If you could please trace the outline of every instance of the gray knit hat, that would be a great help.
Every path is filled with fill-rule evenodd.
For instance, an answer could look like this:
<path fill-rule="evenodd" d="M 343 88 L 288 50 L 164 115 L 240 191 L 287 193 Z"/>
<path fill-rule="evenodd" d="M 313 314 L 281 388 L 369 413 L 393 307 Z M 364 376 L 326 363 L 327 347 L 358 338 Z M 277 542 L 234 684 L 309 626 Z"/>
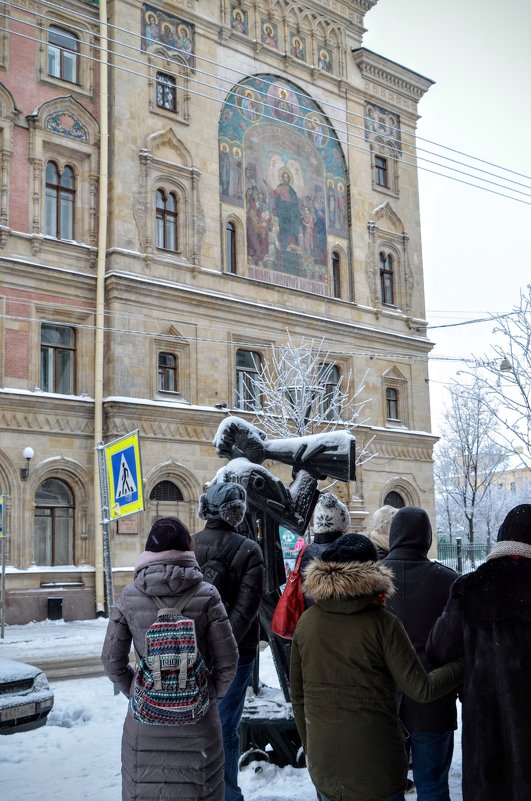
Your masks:
<path fill-rule="evenodd" d="M 214 481 L 210 485 L 205 493 L 200 497 L 198 515 L 201 519 L 212 520 L 222 520 L 234 527 L 238 526 L 244 518 L 246 510 L 246 491 L 241 485 L 232 482 Z"/>
<path fill-rule="evenodd" d="M 321 494 L 314 511 L 313 526 L 313 530 L 315 534 L 319 534 L 329 532 L 338 532 L 342 534 L 347 533 L 350 522 L 350 517 L 348 509 L 334 494 L 328 492 Z"/>

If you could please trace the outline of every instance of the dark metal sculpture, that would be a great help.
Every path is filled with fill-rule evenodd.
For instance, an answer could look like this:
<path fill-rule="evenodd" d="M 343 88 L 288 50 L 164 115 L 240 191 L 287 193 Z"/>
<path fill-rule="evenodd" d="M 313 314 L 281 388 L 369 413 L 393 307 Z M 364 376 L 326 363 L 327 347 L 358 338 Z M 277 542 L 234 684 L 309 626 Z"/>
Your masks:
<path fill-rule="evenodd" d="M 247 491 L 247 514 L 242 528 L 261 545 L 264 555 L 266 577 L 265 590 L 260 610 L 260 621 L 264 631 L 263 638 L 269 640 L 274 662 L 286 702 L 290 702 L 289 687 L 290 642 L 273 635 L 270 630 L 270 621 L 286 580 L 279 525 L 302 536 L 306 531 L 319 495 L 318 480 L 329 477 L 344 481 L 355 480 L 355 439 L 347 430 L 290 438 L 269 440 L 264 432 L 242 418 L 229 416 L 220 425 L 213 442 L 219 456 L 230 460 L 215 476 L 214 481 L 233 481 L 242 485 Z M 245 706 L 241 727 L 243 758 L 264 751 L 266 743 L 273 749 L 273 758 L 279 765 L 300 764 L 300 742 L 290 709 L 272 710 L 265 717 L 254 711 L 252 703 Z M 288 486 L 262 464 L 270 459 L 291 466 L 293 479 Z M 257 666 L 253 682 L 256 695 L 260 692 Z"/>

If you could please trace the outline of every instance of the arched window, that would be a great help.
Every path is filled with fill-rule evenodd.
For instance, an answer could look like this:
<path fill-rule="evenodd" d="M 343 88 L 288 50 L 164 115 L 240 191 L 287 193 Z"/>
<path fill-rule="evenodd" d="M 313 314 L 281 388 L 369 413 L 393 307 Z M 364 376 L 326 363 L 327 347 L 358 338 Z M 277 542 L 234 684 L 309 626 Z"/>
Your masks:
<path fill-rule="evenodd" d="M 74 240 L 75 184 L 74 172 L 70 166 L 66 165 L 61 175 L 57 164 L 53 161 L 48 161 L 46 168 L 45 215 L 45 234 L 60 239 Z"/>
<path fill-rule="evenodd" d="M 227 273 L 236 274 L 236 258 L 237 254 L 236 249 L 236 228 L 233 222 L 229 222 L 226 224 L 225 235 L 226 268 Z"/>
<path fill-rule="evenodd" d="M 338 420 L 340 413 L 337 402 L 337 392 L 341 379 L 340 371 L 337 365 L 323 363 L 320 366 L 319 373 L 320 382 L 323 388 L 323 393 L 321 397 L 321 413 L 327 420 Z"/>
<path fill-rule="evenodd" d="M 50 26 L 48 30 L 48 74 L 53 77 L 59 78 L 72 83 L 78 83 L 79 40 L 75 35 L 64 29 L 54 26 Z"/>
<path fill-rule="evenodd" d="M 406 504 L 402 496 L 398 492 L 394 491 L 390 491 L 384 498 L 384 505 L 388 505 L 393 507 L 397 509 L 404 508 Z"/>
<path fill-rule="evenodd" d="M 341 281 L 340 270 L 341 266 L 339 253 L 337 251 L 333 251 L 332 256 L 332 289 L 333 297 L 337 298 L 341 298 Z"/>
<path fill-rule="evenodd" d="M 388 420 L 399 420 L 399 394 L 398 390 L 392 387 L 387 387 L 385 391 L 386 403 L 386 416 Z"/>
<path fill-rule="evenodd" d="M 383 304 L 392 305 L 394 304 L 394 286 L 393 263 L 393 257 L 389 254 L 380 251 L 380 276 L 381 300 Z"/>
<path fill-rule="evenodd" d="M 160 392 L 177 392 L 178 390 L 177 357 L 173 354 L 165 352 L 160 352 L 158 356 L 158 388 Z"/>
<path fill-rule="evenodd" d="M 74 513 L 75 509 L 73 495 L 66 483 L 59 479 L 47 479 L 38 488 L 35 498 L 35 564 L 40 565 L 58 566 L 74 564 Z"/>
<path fill-rule="evenodd" d="M 158 107 L 173 112 L 177 112 L 177 85 L 174 77 L 161 72 L 157 72 L 156 77 L 156 102 Z"/>
<path fill-rule="evenodd" d="M 174 251 L 178 251 L 178 219 L 177 198 L 174 192 L 166 193 L 163 189 L 158 189 L 156 195 L 156 239 L 158 248 Z"/>
<path fill-rule="evenodd" d="M 164 480 L 157 483 L 153 488 L 150 494 L 150 500 L 165 502 L 178 502 L 183 501 L 183 496 L 181 491 L 178 486 L 169 480 Z"/>
<path fill-rule="evenodd" d="M 259 377 L 261 370 L 261 357 L 259 353 L 251 351 L 241 350 L 236 351 L 236 407 L 240 409 L 249 410 L 256 410 L 260 408 L 260 395 L 256 382 Z"/>
<path fill-rule="evenodd" d="M 43 391 L 64 394 L 73 394 L 75 390 L 75 335 L 73 329 L 66 326 L 42 323 L 41 328 L 40 365 L 40 387 Z"/>

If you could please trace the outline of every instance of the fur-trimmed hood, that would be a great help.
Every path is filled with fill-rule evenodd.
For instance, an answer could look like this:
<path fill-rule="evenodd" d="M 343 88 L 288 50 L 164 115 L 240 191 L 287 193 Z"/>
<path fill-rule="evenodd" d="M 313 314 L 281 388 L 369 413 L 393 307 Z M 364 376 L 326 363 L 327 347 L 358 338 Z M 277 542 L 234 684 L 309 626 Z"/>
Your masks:
<path fill-rule="evenodd" d="M 392 571 L 381 563 L 373 562 L 328 562 L 321 559 L 316 559 L 310 563 L 305 573 L 302 591 L 318 604 L 326 603 L 330 601 L 363 600 L 363 607 L 374 597 L 383 593 L 387 597 L 393 594 L 394 590 Z"/>

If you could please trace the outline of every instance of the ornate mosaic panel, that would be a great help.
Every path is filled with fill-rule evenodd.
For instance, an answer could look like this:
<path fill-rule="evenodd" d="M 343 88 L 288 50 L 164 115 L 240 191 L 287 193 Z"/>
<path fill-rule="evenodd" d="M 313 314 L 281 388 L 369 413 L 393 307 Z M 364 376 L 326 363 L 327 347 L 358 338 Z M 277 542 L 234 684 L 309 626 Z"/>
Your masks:
<path fill-rule="evenodd" d="M 381 140 L 401 153 L 401 142 L 400 119 L 399 115 L 388 110 L 370 103 L 365 103 L 365 139 L 369 141 L 373 141 L 377 139 Z"/>
<path fill-rule="evenodd" d="M 178 51 L 189 67 L 194 69 L 194 25 L 182 19 L 149 5 L 143 4 L 142 9 L 142 22 L 141 26 L 142 40 L 142 50 L 146 51 L 152 44 L 159 44 L 166 48 Z"/>
<path fill-rule="evenodd" d="M 86 127 L 75 117 L 67 111 L 57 111 L 47 116 L 44 123 L 44 129 L 59 135 L 64 136 L 77 141 L 89 142 L 89 133 Z"/>
<path fill-rule="evenodd" d="M 230 28 L 236 32 L 248 35 L 248 12 L 237 4 L 231 4 L 230 17 Z"/>
<path fill-rule="evenodd" d="M 278 25 L 275 23 L 267 19 L 261 19 L 261 39 L 262 43 L 274 48 L 278 49 L 279 45 L 278 30 Z"/>
<path fill-rule="evenodd" d="M 339 143 L 330 123 L 311 97 L 290 82 L 271 75 L 249 77 L 230 91 L 221 112 L 219 144 L 221 200 L 245 210 L 248 264 L 251 275 L 262 280 L 324 294 L 327 290 L 328 263 L 327 234 L 331 233 L 343 238 L 347 238 L 347 187 L 345 163 Z"/>

